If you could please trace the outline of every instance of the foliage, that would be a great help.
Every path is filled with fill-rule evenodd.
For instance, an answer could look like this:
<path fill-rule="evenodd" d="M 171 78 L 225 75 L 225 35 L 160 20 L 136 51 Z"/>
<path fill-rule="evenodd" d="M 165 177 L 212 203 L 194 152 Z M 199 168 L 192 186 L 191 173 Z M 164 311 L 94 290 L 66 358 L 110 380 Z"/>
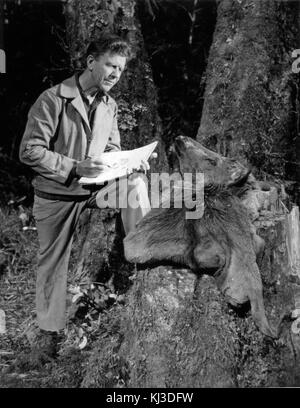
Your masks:
<path fill-rule="evenodd" d="M 125 301 L 125 296 L 113 286 L 112 282 L 101 283 L 97 282 L 77 286 L 75 274 L 70 273 L 68 280 L 68 323 L 57 359 L 43 364 L 30 352 L 30 343 L 37 330 L 35 319 L 35 279 L 38 244 L 36 231 L 23 231 L 17 210 L 1 208 L 0 216 L 0 309 L 5 310 L 7 333 L 1 336 L 0 365 L 0 387 L 80 387 L 84 377 L 85 368 L 95 341 L 103 335 L 106 337 L 119 332 L 117 320 L 112 319 L 115 310 L 122 308 Z M 104 374 L 110 377 L 111 370 L 108 365 Z M 111 356 L 117 365 L 117 357 L 115 352 L 115 357 Z M 121 379 L 116 379 L 117 383 L 121 383 Z M 1 374 L 2 367 L 6 372 Z M 30 208 L 25 209 L 30 212 Z"/>
<path fill-rule="evenodd" d="M 5 312 L 7 333 L 1 335 L 1 340 L 0 367 L 8 368 L 13 362 L 15 355 L 26 351 L 28 346 L 21 336 L 26 327 L 32 316 L 35 282 L 36 253 L 37 249 L 37 239 L 35 231 L 22 231 L 22 224 L 17 210 L 1 207 L 0 212 L 0 308 Z M 9 386 L 13 386 L 15 379 L 11 377 L 9 380 Z M 3 382 L 1 377 L 0 383 L 2 387 Z"/>
<path fill-rule="evenodd" d="M 149 107 L 142 103 L 134 103 L 130 104 L 123 99 L 118 100 L 118 128 L 124 132 L 127 131 L 131 131 L 137 127 L 139 122 L 139 117 L 140 115 L 149 111 Z"/>
<path fill-rule="evenodd" d="M 74 304 L 73 310 L 69 311 L 69 317 L 75 317 L 82 312 L 85 319 L 90 320 L 92 326 L 95 319 L 100 313 L 109 308 L 116 303 L 123 303 L 124 299 L 124 295 L 120 295 L 115 293 L 114 288 L 110 285 L 105 284 L 97 282 L 93 283 L 79 286 L 70 287 L 69 291 L 74 295 L 72 299 L 72 303 Z M 88 311 L 88 314 L 85 313 Z"/>
<path fill-rule="evenodd" d="M 31 188 L 29 180 L 30 179 L 31 171 L 23 165 L 16 163 L 15 159 L 9 157 L 0 147 L 0 159 L 1 163 L 0 174 L 0 186 L 1 192 L 0 201 L 0 205 L 4 206 L 8 204 L 9 200 L 22 197 L 22 196 L 27 195 L 29 200 L 31 199 Z"/>
<path fill-rule="evenodd" d="M 37 247 L 37 241 L 32 239 L 36 236 L 36 232 L 30 232 L 32 231 L 24 232 L 22 230 L 22 224 L 17 212 L 14 210 L 10 211 L 4 208 L 5 209 L 0 209 L 0 279 L 2 274 L 10 278 L 23 275 L 27 273 L 28 268 L 30 269 L 35 258 Z"/>

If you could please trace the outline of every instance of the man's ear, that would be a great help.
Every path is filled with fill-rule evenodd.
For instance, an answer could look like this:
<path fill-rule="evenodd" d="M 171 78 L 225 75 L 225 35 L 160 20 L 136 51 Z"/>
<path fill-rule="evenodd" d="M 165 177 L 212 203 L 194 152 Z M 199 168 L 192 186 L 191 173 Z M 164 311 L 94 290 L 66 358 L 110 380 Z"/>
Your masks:
<path fill-rule="evenodd" d="M 93 70 L 94 63 L 95 59 L 93 55 L 92 56 L 91 54 L 87 56 L 86 61 L 87 68 L 91 71 Z"/>
<path fill-rule="evenodd" d="M 169 209 L 152 209 L 138 224 L 135 231 L 129 233 L 124 240 L 124 247 L 125 257 L 129 262 L 140 263 L 153 262 L 163 260 L 170 260 L 174 262 L 182 262 L 186 254 L 189 250 L 189 233 L 188 235 L 185 219 L 185 209 L 167 208 Z"/>

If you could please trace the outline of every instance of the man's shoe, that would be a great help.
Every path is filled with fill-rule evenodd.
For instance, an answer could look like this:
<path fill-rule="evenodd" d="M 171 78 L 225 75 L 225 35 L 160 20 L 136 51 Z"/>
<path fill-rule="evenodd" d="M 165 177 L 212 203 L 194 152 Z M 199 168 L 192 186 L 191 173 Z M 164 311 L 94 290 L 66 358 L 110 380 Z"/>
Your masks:
<path fill-rule="evenodd" d="M 46 360 L 55 358 L 57 355 L 59 347 L 59 342 L 60 338 L 58 332 L 53 332 L 40 329 L 35 338 L 33 342 L 31 350 L 33 354 L 38 354 L 41 358 Z"/>
<path fill-rule="evenodd" d="M 34 338 L 31 338 L 31 351 L 24 351 L 18 354 L 15 360 L 9 368 L 10 372 L 15 370 L 18 371 L 24 371 L 39 369 L 43 368 L 45 364 L 49 363 L 53 361 L 57 355 L 59 347 L 59 343 L 61 340 L 61 336 L 56 332 L 52 332 L 40 329 L 35 333 Z"/>

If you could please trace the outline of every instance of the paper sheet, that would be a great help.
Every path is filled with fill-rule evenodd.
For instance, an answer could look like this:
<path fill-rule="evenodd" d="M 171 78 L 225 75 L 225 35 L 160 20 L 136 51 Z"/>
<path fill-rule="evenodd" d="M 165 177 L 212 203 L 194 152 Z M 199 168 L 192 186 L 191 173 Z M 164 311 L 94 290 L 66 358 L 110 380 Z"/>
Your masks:
<path fill-rule="evenodd" d="M 131 172 L 132 169 L 140 168 L 141 162 L 143 160 L 147 161 L 152 153 L 156 147 L 158 142 L 154 142 L 147 145 L 136 149 L 124 151 L 116 152 L 109 152 L 101 154 L 101 159 L 110 167 L 105 171 L 98 176 L 93 178 L 87 177 L 82 177 L 78 180 L 80 184 L 103 184 L 104 182 L 112 180 L 126 175 Z"/>

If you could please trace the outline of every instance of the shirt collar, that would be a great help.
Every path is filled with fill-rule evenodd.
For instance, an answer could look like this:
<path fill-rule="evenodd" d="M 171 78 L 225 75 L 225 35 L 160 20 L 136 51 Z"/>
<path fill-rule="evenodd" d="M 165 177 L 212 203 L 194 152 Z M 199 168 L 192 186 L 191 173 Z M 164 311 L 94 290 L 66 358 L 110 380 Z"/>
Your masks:
<path fill-rule="evenodd" d="M 60 95 L 65 98 L 69 98 L 73 99 L 77 97 L 81 96 L 79 89 L 76 83 L 76 74 L 71 77 L 66 79 L 60 84 L 58 89 L 59 95 Z M 109 104 L 115 105 L 115 103 L 114 99 L 107 94 L 109 93 L 105 93 L 103 97 L 103 102 L 108 105 Z"/>
<path fill-rule="evenodd" d="M 85 93 L 82 88 L 79 80 L 79 76 L 83 73 L 81 72 L 79 72 L 75 74 L 75 79 L 77 87 L 84 102 L 88 104 L 88 105 L 92 105 L 91 104 Z M 102 90 L 98 90 L 95 96 L 95 97 L 94 101 L 100 103 L 101 101 L 102 100 L 107 103 L 109 98 L 107 94 L 103 91 Z"/>

